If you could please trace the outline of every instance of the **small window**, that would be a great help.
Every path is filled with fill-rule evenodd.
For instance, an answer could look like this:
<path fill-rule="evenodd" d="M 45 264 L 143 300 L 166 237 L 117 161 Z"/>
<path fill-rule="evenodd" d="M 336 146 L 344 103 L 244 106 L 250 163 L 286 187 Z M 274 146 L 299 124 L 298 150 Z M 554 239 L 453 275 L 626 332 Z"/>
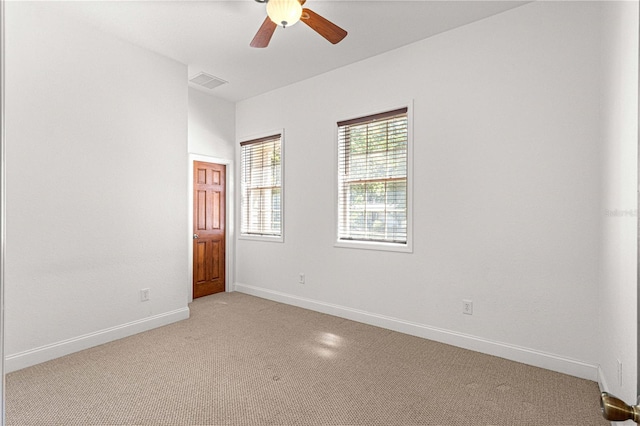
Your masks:
<path fill-rule="evenodd" d="M 351 242 L 366 243 L 372 248 L 380 248 L 382 244 L 388 248 L 399 248 L 404 251 L 409 251 L 408 164 L 409 140 L 408 107 L 374 115 L 338 122 L 338 244 Z"/>
<path fill-rule="evenodd" d="M 248 237 L 270 237 L 278 240 L 282 239 L 282 138 L 280 134 L 247 141 L 241 143 L 241 189 L 242 193 L 241 208 L 241 236 Z"/>

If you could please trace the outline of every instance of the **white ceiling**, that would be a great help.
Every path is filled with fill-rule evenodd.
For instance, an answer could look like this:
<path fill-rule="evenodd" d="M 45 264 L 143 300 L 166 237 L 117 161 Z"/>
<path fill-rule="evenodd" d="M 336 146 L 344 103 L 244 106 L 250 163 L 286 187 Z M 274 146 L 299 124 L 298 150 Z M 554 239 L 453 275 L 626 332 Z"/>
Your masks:
<path fill-rule="evenodd" d="M 89 1 L 41 2 L 41 8 L 50 7 L 132 43 L 159 53 L 188 65 L 189 77 L 205 71 L 229 83 L 207 92 L 230 101 L 237 101 L 260 94 L 399 47 L 519 6 L 528 1 L 450 1 L 308 0 L 305 6 L 347 30 L 349 34 L 341 43 L 334 46 L 301 22 L 285 29 L 277 28 L 269 46 L 264 49 L 251 48 L 249 44 L 266 16 L 265 5 L 252 0 L 168 1 L 153 0 L 139 1 Z"/>

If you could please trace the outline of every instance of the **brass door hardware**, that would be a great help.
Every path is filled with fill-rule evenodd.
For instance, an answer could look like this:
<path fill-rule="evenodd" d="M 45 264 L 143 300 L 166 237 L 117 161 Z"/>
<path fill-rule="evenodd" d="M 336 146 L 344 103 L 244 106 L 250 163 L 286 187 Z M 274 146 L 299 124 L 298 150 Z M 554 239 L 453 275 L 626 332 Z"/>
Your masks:
<path fill-rule="evenodd" d="M 618 398 L 606 392 L 602 392 L 600 403 L 603 417 L 607 420 L 612 421 L 621 421 L 632 420 L 637 423 L 640 423 L 640 405 L 630 406 Z"/>

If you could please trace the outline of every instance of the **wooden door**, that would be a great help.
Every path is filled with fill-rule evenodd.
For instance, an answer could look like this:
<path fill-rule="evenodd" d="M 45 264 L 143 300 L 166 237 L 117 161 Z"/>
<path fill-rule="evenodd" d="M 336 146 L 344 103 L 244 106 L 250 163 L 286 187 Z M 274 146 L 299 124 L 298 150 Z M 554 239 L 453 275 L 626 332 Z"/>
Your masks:
<path fill-rule="evenodd" d="M 193 298 L 196 298 L 225 291 L 225 180 L 226 166 L 196 161 L 194 165 L 194 218 L 193 241 Z"/>

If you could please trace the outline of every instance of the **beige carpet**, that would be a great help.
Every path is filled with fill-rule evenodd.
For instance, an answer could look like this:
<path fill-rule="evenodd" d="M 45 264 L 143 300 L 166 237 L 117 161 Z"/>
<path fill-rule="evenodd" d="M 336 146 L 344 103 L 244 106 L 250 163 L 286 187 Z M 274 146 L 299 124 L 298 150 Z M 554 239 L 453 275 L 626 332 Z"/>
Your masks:
<path fill-rule="evenodd" d="M 599 413 L 599 391 L 596 383 L 402 334 L 238 293 L 225 293 L 199 299 L 192 303 L 190 319 L 9 374 L 6 379 L 6 417 L 8 425 L 539 425 L 608 425 Z"/>

